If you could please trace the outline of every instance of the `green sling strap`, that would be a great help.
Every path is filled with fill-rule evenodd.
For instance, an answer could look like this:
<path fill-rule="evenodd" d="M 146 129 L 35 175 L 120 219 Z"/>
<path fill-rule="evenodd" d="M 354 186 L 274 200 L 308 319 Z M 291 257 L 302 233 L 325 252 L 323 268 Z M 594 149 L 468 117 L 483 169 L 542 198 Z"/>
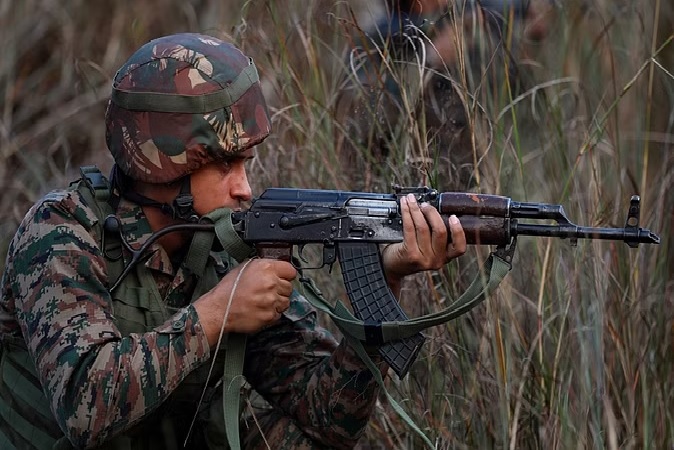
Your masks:
<path fill-rule="evenodd" d="M 231 450 L 240 450 L 239 418 L 240 412 L 240 391 L 243 381 L 243 367 L 245 358 L 246 334 L 231 333 L 227 337 L 227 344 L 222 382 L 223 388 L 223 406 L 226 435 Z M 231 221 L 231 210 L 223 208 L 214 211 L 203 217 L 215 223 L 215 235 L 225 251 L 238 262 L 255 255 L 253 249 L 242 241 L 234 230 Z M 205 237 L 195 235 L 192 245 L 202 247 L 201 252 L 208 254 L 212 246 L 214 234 L 205 232 L 197 234 L 210 235 L 210 241 Z M 188 263 L 192 263 L 188 255 Z"/>
<path fill-rule="evenodd" d="M 510 270 L 511 265 L 500 257 L 492 253 L 485 263 L 482 269 L 464 293 L 456 300 L 446 308 L 440 311 L 402 322 L 394 321 L 381 323 L 383 342 L 389 342 L 408 338 L 430 327 L 445 323 L 469 311 L 491 295 Z M 361 341 L 366 341 L 365 327 L 362 321 L 355 318 L 347 308 L 340 302 L 333 306 L 325 300 L 311 280 L 305 279 L 303 285 L 310 290 L 307 297 L 313 306 L 329 315 L 343 333 Z"/>
<path fill-rule="evenodd" d="M 110 189 L 108 181 L 102 174 L 99 168 L 95 166 L 84 166 L 80 168 L 81 179 L 80 183 L 83 181 L 88 189 L 78 189 L 78 191 L 83 197 L 87 205 L 94 210 L 96 216 L 99 220 L 97 225 L 102 237 L 102 250 L 104 255 L 117 254 L 121 256 L 122 246 L 118 235 L 110 233 L 106 233 L 103 226 L 103 222 L 108 215 L 115 213 L 108 201 L 110 197 Z M 116 280 L 122 272 L 124 267 L 124 262 L 122 258 L 112 260 L 106 257 L 106 260 L 109 280 Z"/>

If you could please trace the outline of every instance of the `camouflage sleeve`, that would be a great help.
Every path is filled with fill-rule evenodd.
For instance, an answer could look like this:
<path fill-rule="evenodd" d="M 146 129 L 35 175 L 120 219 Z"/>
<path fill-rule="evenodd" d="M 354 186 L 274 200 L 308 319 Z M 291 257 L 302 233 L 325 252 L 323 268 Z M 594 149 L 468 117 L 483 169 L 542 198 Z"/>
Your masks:
<path fill-rule="evenodd" d="M 95 239 L 81 222 L 89 214 L 71 193 L 55 202 L 39 203 L 26 217 L 13 241 L 9 260 L 11 265 L 10 282 L 16 305 L 16 315 L 43 387 L 59 426 L 76 447 L 92 447 L 136 423 L 163 401 L 189 372 L 209 358 L 209 347 L 193 306 L 187 307 L 154 331 L 122 337 L 114 324 L 110 297 L 106 289 L 106 264 Z M 179 322 L 186 325 L 180 327 L 173 326 Z"/>
<path fill-rule="evenodd" d="M 373 410 L 379 389 L 371 373 L 349 345 L 344 340 L 338 345 L 331 333 L 317 323 L 317 313 L 302 296 L 295 291 L 291 298 L 291 305 L 277 324 L 249 338 L 244 374 L 253 388 L 275 407 L 280 409 L 294 420 L 296 425 L 313 440 L 329 448 L 349 449 L 354 446 L 362 434 Z M 375 357 L 381 367 L 387 366 Z"/>

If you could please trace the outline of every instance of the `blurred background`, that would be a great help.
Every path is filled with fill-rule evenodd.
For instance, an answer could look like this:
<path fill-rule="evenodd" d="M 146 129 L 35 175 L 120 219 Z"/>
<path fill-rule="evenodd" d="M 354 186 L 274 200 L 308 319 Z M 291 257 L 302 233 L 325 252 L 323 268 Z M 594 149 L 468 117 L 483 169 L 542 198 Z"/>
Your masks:
<path fill-rule="evenodd" d="M 272 186 L 388 191 L 392 183 L 501 194 L 520 200 L 563 204 L 570 217 L 580 225 L 624 227 L 630 195 L 641 195 L 641 225 L 661 234 L 662 244 L 631 249 L 621 242 L 570 242 L 522 237 L 511 273 L 495 296 L 459 319 L 428 331 L 426 348 L 406 379 L 388 378 L 391 392 L 439 448 L 674 448 L 674 282 L 673 205 L 674 6 L 669 1 L 588 0 L 509 2 L 483 2 L 484 10 L 459 2 L 443 2 L 437 14 L 426 8 L 418 21 L 392 33 L 399 41 L 383 39 L 381 23 L 387 23 L 387 3 L 371 0 L 159 0 L 99 2 L 80 0 L 0 0 L 0 155 L 0 248 L 2 255 L 25 212 L 40 196 L 77 178 L 81 165 L 96 164 L 106 173 L 113 164 L 105 145 L 103 116 L 114 72 L 137 48 L 152 38 L 177 32 L 199 32 L 235 42 L 256 62 L 273 118 L 273 134 L 260 147 L 250 169 L 254 193 Z M 437 311 L 459 296 L 485 255 L 485 249 L 470 248 L 468 254 L 441 271 L 414 276 L 404 285 L 402 304 L 411 316 Z M 361 448 L 422 449 L 420 441 L 381 398 Z M 394 79 L 395 107 L 358 89 L 372 73 L 378 81 Z M 314 274 L 325 292 L 345 300 L 338 270 Z M 502 7 L 511 3 L 529 6 L 520 12 Z"/>

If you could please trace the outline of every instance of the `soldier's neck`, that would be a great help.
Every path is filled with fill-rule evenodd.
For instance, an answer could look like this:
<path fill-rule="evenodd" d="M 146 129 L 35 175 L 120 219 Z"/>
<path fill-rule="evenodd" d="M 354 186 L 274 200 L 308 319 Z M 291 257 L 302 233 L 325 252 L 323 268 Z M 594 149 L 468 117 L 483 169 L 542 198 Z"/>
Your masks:
<path fill-rule="evenodd" d="M 173 259 L 176 255 L 183 254 L 185 247 L 189 244 L 191 233 L 187 232 L 173 232 L 159 238 L 158 242 L 168 254 L 169 258 Z M 162 212 L 158 208 L 152 207 L 142 207 L 144 213 L 153 232 L 158 231 L 168 226 L 183 223 L 183 222 L 172 218 Z"/>
<path fill-rule="evenodd" d="M 171 204 L 178 194 L 180 189 L 179 185 L 163 185 L 135 182 L 133 188 L 140 194 L 157 202 Z M 191 233 L 172 232 L 161 237 L 158 242 L 164 249 L 171 259 L 184 252 L 184 247 L 188 245 L 191 239 Z M 173 218 L 162 212 L 159 208 L 152 206 L 146 206 L 140 205 L 143 211 L 153 232 L 156 232 L 168 226 L 178 224 L 183 222 Z"/>

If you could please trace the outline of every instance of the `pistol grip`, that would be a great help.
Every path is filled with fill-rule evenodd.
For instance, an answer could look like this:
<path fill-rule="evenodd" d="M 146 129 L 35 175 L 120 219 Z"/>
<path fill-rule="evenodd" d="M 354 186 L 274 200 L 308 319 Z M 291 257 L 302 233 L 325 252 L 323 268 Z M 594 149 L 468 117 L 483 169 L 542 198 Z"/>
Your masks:
<path fill-rule="evenodd" d="M 258 257 L 263 258 L 286 261 L 287 262 L 291 262 L 292 256 L 292 245 L 283 243 L 267 242 L 260 242 L 255 245 L 256 252 Z"/>
<path fill-rule="evenodd" d="M 355 317 L 365 322 L 367 340 L 369 344 L 381 344 L 381 323 L 391 321 L 406 321 L 407 317 L 387 284 L 383 270 L 379 250 L 377 244 L 364 242 L 339 242 L 337 246 L 340 265 L 346 290 L 352 306 Z M 410 338 L 381 345 L 379 351 L 384 359 L 400 378 L 404 377 L 420 351 L 425 338 L 419 333 Z"/>

